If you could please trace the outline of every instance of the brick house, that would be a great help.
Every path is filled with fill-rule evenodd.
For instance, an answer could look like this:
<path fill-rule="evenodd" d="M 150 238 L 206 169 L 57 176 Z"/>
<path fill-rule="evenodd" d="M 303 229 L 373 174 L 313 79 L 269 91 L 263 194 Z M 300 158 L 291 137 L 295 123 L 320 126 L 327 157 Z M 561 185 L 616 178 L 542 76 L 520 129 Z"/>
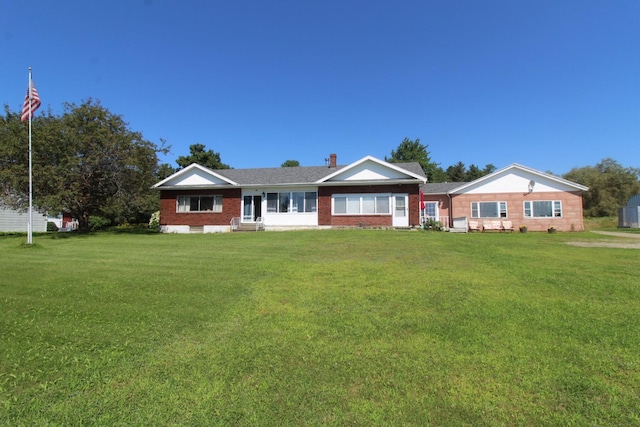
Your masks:
<path fill-rule="evenodd" d="M 584 231 L 582 201 L 582 193 L 589 188 L 576 183 L 514 163 L 493 173 L 467 183 L 441 183 L 425 184 L 420 187 L 424 204 L 423 216 L 440 221 L 455 228 L 456 219 L 464 218 L 480 223 L 492 221 L 510 221 L 516 229 L 524 224 L 530 231 L 546 231 L 550 226 L 560 231 Z"/>
<path fill-rule="evenodd" d="M 328 166 L 212 170 L 197 164 L 192 164 L 154 185 L 160 192 L 160 227 L 163 232 L 192 233 L 228 232 L 238 228 L 251 227 L 272 230 L 303 228 L 360 227 L 409 227 L 420 223 L 420 187 L 427 179 L 418 163 L 390 163 L 368 156 L 348 165 L 337 165 L 337 155 L 331 154 Z"/>

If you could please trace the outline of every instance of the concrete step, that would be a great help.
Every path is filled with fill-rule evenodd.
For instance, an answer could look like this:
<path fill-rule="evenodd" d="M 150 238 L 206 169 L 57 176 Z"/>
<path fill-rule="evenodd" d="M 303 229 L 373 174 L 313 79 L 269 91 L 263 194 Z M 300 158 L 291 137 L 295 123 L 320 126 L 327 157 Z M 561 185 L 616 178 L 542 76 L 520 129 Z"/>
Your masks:
<path fill-rule="evenodd" d="M 257 229 L 256 224 L 252 223 L 242 223 L 233 231 L 240 232 L 247 232 L 260 231 L 264 231 L 264 228 L 258 227 Z"/>

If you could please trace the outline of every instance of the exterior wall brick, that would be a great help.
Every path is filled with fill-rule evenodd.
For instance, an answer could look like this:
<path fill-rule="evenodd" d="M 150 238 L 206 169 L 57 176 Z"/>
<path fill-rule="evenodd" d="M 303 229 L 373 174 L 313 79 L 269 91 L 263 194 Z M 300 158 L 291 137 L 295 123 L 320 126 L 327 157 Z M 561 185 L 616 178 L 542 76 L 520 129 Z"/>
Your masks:
<path fill-rule="evenodd" d="M 346 215 L 344 216 L 337 216 L 332 219 L 332 226 L 339 227 L 392 227 L 392 219 L 391 215 Z"/>
<path fill-rule="evenodd" d="M 241 189 L 218 189 L 206 190 L 165 190 L 161 191 L 160 200 L 160 225 L 184 225 L 193 226 L 216 225 L 229 225 L 232 218 L 240 216 L 241 212 Z M 177 212 L 177 199 L 178 195 L 222 195 L 223 201 L 222 212 Z"/>
<path fill-rule="evenodd" d="M 530 193 L 465 194 L 452 195 L 452 217 L 466 217 L 471 220 L 471 202 L 493 201 L 498 202 L 502 201 L 507 203 L 507 217 L 503 220 L 511 220 L 515 229 L 524 224 L 531 231 L 546 231 L 551 225 L 560 231 L 580 231 L 584 230 L 581 192 L 533 192 Z M 562 204 L 562 218 L 524 218 L 524 201 L 534 201 L 537 200 L 560 200 Z"/>

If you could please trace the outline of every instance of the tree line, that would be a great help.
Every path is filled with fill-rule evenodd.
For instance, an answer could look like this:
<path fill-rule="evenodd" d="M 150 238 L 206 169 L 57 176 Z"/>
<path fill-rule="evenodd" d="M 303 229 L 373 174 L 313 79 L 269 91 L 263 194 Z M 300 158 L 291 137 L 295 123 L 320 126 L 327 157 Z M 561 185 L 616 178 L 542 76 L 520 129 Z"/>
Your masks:
<path fill-rule="evenodd" d="M 159 155 L 170 152 L 163 139 L 158 145 L 145 139 L 141 133 L 131 129 L 121 116 L 111 112 L 97 101 L 90 99 L 81 104 L 65 103 L 63 114 L 56 116 L 49 111 L 34 117 L 32 124 L 33 195 L 34 207 L 47 212 L 66 212 L 78 219 L 81 230 L 88 230 L 91 216 L 99 217 L 111 224 L 144 223 L 159 207 L 159 194 L 150 188 L 154 183 L 195 162 L 211 169 L 226 169 L 232 167 L 222 162 L 221 155 L 200 143 L 189 146 L 189 153 L 176 158 L 177 167 L 159 162 Z M 583 198 L 585 216 L 611 216 L 634 195 L 640 193 L 640 169 L 622 166 L 613 159 L 605 159 L 596 165 L 573 169 L 561 177 L 589 187 Z M 28 202 L 28 177 L 27 126 L 20 120 L 20 112 L 13 112 L 5 104 L 4 115 L 0 117 L 0 206 L 24 209 Z M 385 160 L 391 162 L 419 162 L 429 182 L 469 182 L 496 171 L 496 166 L 488 164 L 482 168 L 473 164 L 466 166 L 461 162 L 444 168 L 432 160 L 428 147 L 416 139 L 404 138 Z M 300 167 L 298 160 L 288 160 L 282 163 L 282 167 Z"/>

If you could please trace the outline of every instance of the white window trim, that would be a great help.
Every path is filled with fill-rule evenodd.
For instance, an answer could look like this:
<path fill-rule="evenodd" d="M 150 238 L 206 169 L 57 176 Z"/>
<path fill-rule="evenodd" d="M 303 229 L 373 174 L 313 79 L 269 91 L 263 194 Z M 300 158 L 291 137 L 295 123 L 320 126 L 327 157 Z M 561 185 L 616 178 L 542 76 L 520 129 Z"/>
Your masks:
<path fill-rule="evenodd" d="M 392 206 L 391 193 L 341 193 L 339 194 L 332 194 L 331 201 L 331 211 L 333 216 L 392 216 Z M 383 197 L 388 199 L 388 207 L 389 211 L 384 213 L 363 213 L 363 197 L 371 197 L 373 196 L 374 198 Z M 343 197 L 359 197 L 359 213 L 335 213 L 335 199 Z M 374 206 L 375 206 L 377 210 L 377 198 L 374 202 Z"/>
<path fill-rule="evenodd" d="M 563 218 L 563 208 L 561 200 L 528 200 L 523 202 L 523 217 L 526 218 L 552 219 Z M 552 216 L 535 216 L 535 212 L 533 212 L 534 207 L 533 206 L 534 202 L 552 202 Z M 559 215 L 556 215 L 556 204 L 559 204 Z M 527 210 L 531 211 L 531 215 L 527 215 Z M 529 204 L 529 209 L 527 209 L 527 204 Z"/>
<path fill-rule="evenodd" d="M 197 195 L 178 195 L 176 198 L 176 213 L 186 213 L 184 214 L 193 213 L 222 213 L 223 207 L 223 196 L 219 194 L 199 194 Z M 180 211 L 180 198 L 191 198 L 193 197 L 212 197 L 214 205 L 212 210 L 202 210 L 194 211 L 188 210 Z M 219 199 L 219 203 L 215 202 Z M 190 208 L 190 201 L 188 205 Z"/>
<path fill-rule="evenodd" d="M 509 217 L 508 212 L 508 203 L 505 201 L 477 201 L 470 203 L 470 213 L 471 218 L 478 219 L 504 219 Z M 486 217 L 480 216 L 480 209 L 478 205 L 482 203 L 494 203 L 497 205 L 498 209 L 497 208 L 498 216 L 496 217 Z M 474 209 L 473 208 L 474 204 L 478 204 L 477 208 L 478 216 L 473 216 Z M 505 216 L 501 216 L 502 209 L 500 205 L 504 204 L 504 210 Z"/>
<path fill-rule="evenodd" d="M 425 208 L 423 211 L 424 215 L 422 215 L 426 218 L 432 218 L 436 220 L 439 220 L 439 204 L 441 203 L 434 201 L 425 201 Z M 435 208 L 434 209 L 434 215 L 430 215 L 426 212 L 428 211 L 427 206 Z"/>
<path fill-rule="evenodd" d="M 264 199 L 265 213 L 269 215 L 313 215 L 317 214 L 318 204 L 318 190 L 283 190 L 281 191 L 266 191 Z M 299 211 L 294 209 L 294 202 L 293 193 L 304 193 L 303 199 L 305 206 L 305 210 Z M 280 195 L 280 194 L 289 193 L 289 206 L 286 212 L 279 211 L 280 207 Z M 306 193 L 315 193 L 315 207 L 310 211 L 306 212 L 306 201 L 307 203 Z M 269 211 L 268 208 L 269 199 L 268 198 L 269 194 L 278 194 L 277 203 L 277 211 Z"/>

